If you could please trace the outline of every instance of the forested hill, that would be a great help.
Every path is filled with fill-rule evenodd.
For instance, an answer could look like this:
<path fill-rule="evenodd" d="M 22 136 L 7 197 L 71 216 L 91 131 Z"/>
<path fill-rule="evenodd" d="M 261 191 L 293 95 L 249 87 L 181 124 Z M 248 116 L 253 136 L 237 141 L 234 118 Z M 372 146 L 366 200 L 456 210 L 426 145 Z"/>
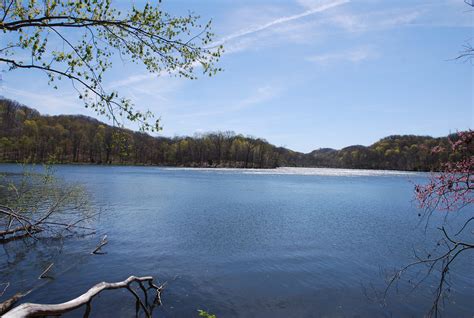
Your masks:
<path fill-rule="evenodd" d="M 0 99 L 0 162 L 39 162 L 152 165 L 199 167 L 226 167 L 271 168 L 281 166 L 320 167 L 410 170 L 437 170 L 440 164 L 448 159 L 448 153 L 444 151 L 433 153 L 432 148 L 439 145 L 449 150 L 448 138 L 435 138 L 424 136 L 392 136 L 382 139 L 369 147 L 361 146 L 351 146 L 340 150 L 328 149 L 321 149 L 305 154 L 274 146 L 263 139 L 248 137 L 230 132 L 218 132 L 199 135 L 192 137 L 153 137 L 147 134 L 109 126 L 91 117 L 66 115 L 56 116 L 44 116 L 35 110 L 6 99 Z"/>
<path fill-rule="evenodd" d="M 28 160 L 35 162 L 115 164 L 160 165 L 170 166 L 271 168 L 279 166 L 299 166 L 304 160 L 306 155 L 271 145 L 266 140 L 237 135 L 231 132 L 221 132 L 198 135 L 191 137 L 153 137 L 147 134 L 109 126 L 90 117 L 74 115 L 44 116 L 37 111 L 10 100 L 0 98 L 0 162 L 15 162 Z"/>

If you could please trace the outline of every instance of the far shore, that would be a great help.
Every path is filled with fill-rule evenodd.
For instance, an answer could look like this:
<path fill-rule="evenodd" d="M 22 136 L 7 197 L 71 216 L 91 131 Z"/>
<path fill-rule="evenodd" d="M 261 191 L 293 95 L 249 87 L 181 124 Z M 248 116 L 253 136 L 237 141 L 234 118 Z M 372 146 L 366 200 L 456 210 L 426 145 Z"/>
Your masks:
<path fill-rule="evenodd" d="M 148 167 L 161 168 L 171 170 L 175 169 L 178 170 L 206 170 L 213 171 L 211 170 L 234 171 L 268 171 L 273 173 L 278 171 L 278 174 L 299 174 L 294 172 L 305 170 L 309 172 L 326 171 L 350 172 L 373 173 L 378 172 L 386 174 L 412 174 L 436 172 L 438 171 L 421 171 L 407 170 L 385 169 L 362 169 L 354 168 L 332 167 L 306 167 L 284 166 L 271 168 L 245 167 L 208 166 L 186 166 L 164 165 L 140 164 L 125 164 L 115 163 L 107 164 L 85 163 L 32 163 L 10 162 L 0 162 L 0 165 L 34 165 L 57 166 L 71 166 L 104 167 Z"/>

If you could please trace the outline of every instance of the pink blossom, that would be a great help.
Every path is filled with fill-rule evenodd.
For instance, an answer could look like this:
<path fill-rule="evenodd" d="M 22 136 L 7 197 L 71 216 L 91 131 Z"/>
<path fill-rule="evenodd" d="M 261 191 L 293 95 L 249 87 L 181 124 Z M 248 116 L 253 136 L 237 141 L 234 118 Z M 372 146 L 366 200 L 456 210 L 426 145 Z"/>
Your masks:
<path fill-rule="evenodd" d="M 455 140 L 450 139 L 451 150 L 451 154 L 450 158 L 456 158 L 444 164 L 440 172 L 432 174 L 427 185 L 415 185 L 415 196 L 419 203 L 420 207 L 429 210 L 444 210 L 451 211 L 459 209 L 474 202 L 472 190 L 474 189 L 474 131 L 469 130 L 467 131 L 459 132 L 456 136 Z M 437 153 L 443 150 L 440 146 L 433 148 L 432 153 Z"/>

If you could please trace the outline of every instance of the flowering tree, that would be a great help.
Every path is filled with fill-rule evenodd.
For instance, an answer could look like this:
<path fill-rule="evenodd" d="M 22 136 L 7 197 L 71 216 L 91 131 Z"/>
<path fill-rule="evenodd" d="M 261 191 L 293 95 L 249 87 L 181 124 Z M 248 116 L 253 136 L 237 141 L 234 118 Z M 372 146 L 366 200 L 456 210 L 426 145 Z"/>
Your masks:
<path fill-rule="evenodd" d="M 451 213 L 459 213 L 464 219 L 457 231 L 450 233 L 443 224 L 439 229 L 443 235 L 437 243 L 435 250 L 423 257 L 415 256 L 417 260 L 397 271 L 390 281 L 384 295 L 386 295 L 391 285 L 413 266 L 427 266 L 423 276 L 415 281 L 413 286 L 417 288 L 430 274 L 439 271 L 439 278 L 435 290 L 433 304 L 428 313 L 428 317 L 438 317 L 443 304 L 442 299 L 450 292 L 448 277 L 450 270 L 455 265 L 454 261 L 469 250 L 474 250 L 474 212 L 472 208 L 474 201 L 474 131 L 470 130 L 460 132 L 450 139 L 450 154 L 449 161 L 443 165 L 442 171 L 433 174 L 425 185 L 415 185 L 415 196 L 419 206 L 425 212 L 418 214 L 426 220 L 427 225 L 430 218 L 435 211 L 446 213 L 446 217 Z M 437 146 L 432 152 L 436 153 L 445 150 Z"/>
<path fill-rule="evenodd" d="M 428 184 L 415 186 L 416 198 L 421 208 L 428 212 L 428 215 L 435 210 L 456 211 L 474 202 L 472 191 L 474 188 L 474 174 L 473 176 L 474 164 L 474 131 L 470 130 L 458 133 L 455 140 L 449 139 L 451 147 L 451 161 L 445 163 L 441 172 L 432 175 Z M 444 151 L 440 146 L 433 149 L 434 153 Z"/>

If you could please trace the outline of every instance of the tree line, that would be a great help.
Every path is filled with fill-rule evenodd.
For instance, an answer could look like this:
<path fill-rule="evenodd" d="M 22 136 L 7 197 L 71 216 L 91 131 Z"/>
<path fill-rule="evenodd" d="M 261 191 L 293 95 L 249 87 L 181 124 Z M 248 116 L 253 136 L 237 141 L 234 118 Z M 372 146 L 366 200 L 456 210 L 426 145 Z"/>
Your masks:
<path fill-rule="evenodd" d="M 457 133 L 447 137 L 435 138 L 427 136 L 403 135 L 393 135 L 384 138 L 367 147 L 359 145 L 350 146 L 340 150 L 328 149 L 319 149 L 310 153 L 312 165 L 317 166 L 340 168 L 374 169 L 393 170 L 422 171 L 438 171 L 445 162 L 458 160 L 459 154 L 446 151 L 450 148 L 450 140 L 457 140 Z M 433 151 L 434 147 L 441 151 Z"/>
<path fill-rule="evenodd" d="M 283 165 L 296 165 L 295 159 L 298 155 L 293 155 L 291 151 L 273 146 L 263 139 L 247 137 L 230 132 L 218 132 L 203 134 L 197 134 L 193 137 L 154 137 L 144 133 L 110 126 L 92 118 L 78 115 L 70 116 L 42 116 L 38 111 L 7 99 L 1 99 L 0 104 L 0 160 L 4 162 L 26 161 L 33 162 L 112 164 L 163 165 L 168 166 L 213 167 L 272 168 Z"/>
<path fill-rule="evenodd" d="M 8 99 L 0 99 L 0 162 L 31 162 L 70 163 L 148 165 L 202 167 L 273 168 L 283 166 L 407 170 L 421 171 L 438 170 L 443 162 L 454 159 L 455 154 L 444 151 L 433 152 L 432 148 L 449 149 L 449 137 L 436 138 L 425 136 L 390 136 L 382 139 L 370 146 L 351 146 L 339 150 L 324 148 L 306 154 L 275 146 L 263 139 L 245 136 L 231 132 L 214 132 L 203 134 L 197 134 L 192 137 L 153 137 L 148 134 L 111 126 L 89 117 L 77 115 L 44 116 L 35 110 Z"/>

